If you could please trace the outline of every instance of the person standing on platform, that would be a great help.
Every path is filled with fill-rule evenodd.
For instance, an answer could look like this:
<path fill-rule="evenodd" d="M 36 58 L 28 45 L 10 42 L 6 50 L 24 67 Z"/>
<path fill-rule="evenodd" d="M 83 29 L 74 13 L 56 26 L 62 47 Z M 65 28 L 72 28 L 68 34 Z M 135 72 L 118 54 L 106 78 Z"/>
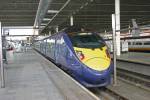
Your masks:
<path fill-rule="evenodd" d="M 25 47 L 24 49 L 25 44 L 23 40 L 21 43 L 21 46 L 23 53 L 25 50 L 24 51 Z"/>

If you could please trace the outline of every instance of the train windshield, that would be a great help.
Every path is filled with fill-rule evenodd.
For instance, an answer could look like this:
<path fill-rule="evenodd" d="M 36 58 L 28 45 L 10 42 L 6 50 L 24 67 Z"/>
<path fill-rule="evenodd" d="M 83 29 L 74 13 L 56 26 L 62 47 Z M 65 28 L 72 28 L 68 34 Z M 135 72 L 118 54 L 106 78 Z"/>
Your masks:
<path fill-rule="evenodd" d="M 74 47 L 87 48 L 100 48 L 105 46 L 105 42 L 104 41 L 101 37 L 96 34 L 88 33 L 78 33 L 78 34 L 70 36 L 70 38 Z"/>

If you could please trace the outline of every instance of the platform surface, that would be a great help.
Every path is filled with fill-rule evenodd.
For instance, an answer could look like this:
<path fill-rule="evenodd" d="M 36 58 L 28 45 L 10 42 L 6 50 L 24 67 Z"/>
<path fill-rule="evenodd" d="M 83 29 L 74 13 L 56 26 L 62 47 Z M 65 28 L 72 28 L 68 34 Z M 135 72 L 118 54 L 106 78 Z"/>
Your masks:
<path fill-rule="evenodd" d="M 150 65 L 150 53 L 134 52 L 130 52 L 126 53 L 121 54 L 121 56 L 116 58 L 118 59 L 130 61 L 137 62 L 141 63 L 148 64 Z"/>
<path fill-rule="evenodd" d="M 84 88 L 82 88 L 67 76 L 59 69 L 52 63 L 47 60 L 39 54 L 36 52 L 32 50 L 30 50 L 30 51 L 22 53 L 15 53 L 9 52 L 8 57 L 8 63 L 5 67 L 5 88 L 0 88 L 0 100 L 96 100 L 97 98 L 92 94 Z"/>

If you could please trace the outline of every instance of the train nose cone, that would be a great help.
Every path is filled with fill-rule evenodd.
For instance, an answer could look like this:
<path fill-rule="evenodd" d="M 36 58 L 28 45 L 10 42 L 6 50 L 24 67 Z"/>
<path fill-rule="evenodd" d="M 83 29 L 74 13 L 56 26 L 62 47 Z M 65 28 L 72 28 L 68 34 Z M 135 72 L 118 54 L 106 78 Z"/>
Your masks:
<path fill-rule="evenodd" d="M 92 58 L 85 61 L 85 64 L 92 69 L 99 71 L 105 70 L 109 67 L 110 63 L 110 60 L 108 59 L 97 57 L 93 58 Z"/>

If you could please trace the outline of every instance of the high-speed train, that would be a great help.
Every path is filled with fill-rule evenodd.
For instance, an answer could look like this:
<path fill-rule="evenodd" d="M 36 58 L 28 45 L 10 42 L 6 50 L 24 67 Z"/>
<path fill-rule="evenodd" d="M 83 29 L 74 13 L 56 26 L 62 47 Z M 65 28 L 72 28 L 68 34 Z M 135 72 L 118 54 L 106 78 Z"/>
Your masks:
<path fill-rule="evenodd" d="M 150 36 L 142 36 L 140 37 L 135 37 L 129 38 L 126 40 L 128 43 L 128 45 L 129 51 L 133 51 L 144 52 L 150 52 Z"/>
<path fill-rule="evenodd" d="M 132 51 L 137 52 L 150 52 L 150 36 L 140 36 L 136 37 L 127 37 L 121 38 L 120 45 L 120 49 L 122 53 L 125 52 L 129 52 L 127 51 L 131 52 L 129 51 L 134 52 Z M 106 44 L 108 45 L 109 49 L 110 52 L 114 52 L 113 51 L 112 39 L 105 39 Z"/>
<path fill-rule="evenodd" d="M 121 38 L 121 41 L 124 41 L 128 43 L 128 49 L 129 51 L 140 52 L 150 52 L 150 36 L 137 36 L 135 37 L 129 37 Z"/>
<path fill-rule="evenodd" d="M 57 65 L 61 65 L 64 69 L 67 69 L 70 74 L 78 81 L 82 84 L 87 87 L 97 87 L 106 86 L 110 84 L 111 80 L 111 75 L 113 68 L 113 67 L 108 49 L 106 44 L 102 38 L 96 33 L 92 32 L 87 32 L 82 30 L 81 28 L 70 27 L 66 29 L 53 35 L 43 39 L 35 42 L 35 49 L 37 50 L 48 58 L 55 62 Z"/>

